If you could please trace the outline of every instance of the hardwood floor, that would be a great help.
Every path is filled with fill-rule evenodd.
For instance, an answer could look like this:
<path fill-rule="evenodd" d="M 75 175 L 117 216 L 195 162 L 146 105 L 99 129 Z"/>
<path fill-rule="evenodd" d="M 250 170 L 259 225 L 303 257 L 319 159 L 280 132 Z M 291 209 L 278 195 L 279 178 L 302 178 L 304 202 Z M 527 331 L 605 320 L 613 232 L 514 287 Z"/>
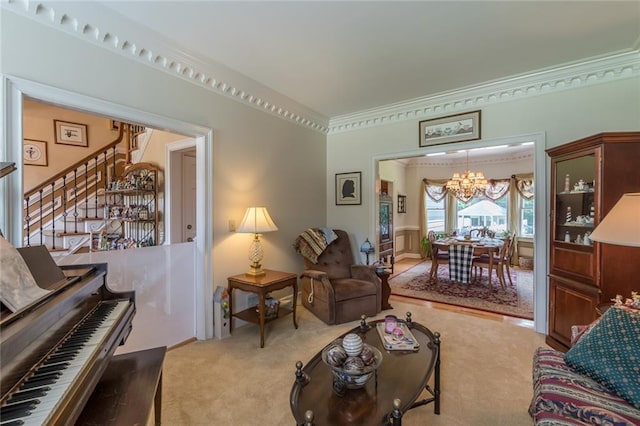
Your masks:
<path fill-rule="evenodd" d="M 534 325 L 534 321 L 478 310 L 435 302 L 421 300 L 392 294 L 389 299 L 391 304 L 395 300 L 405 303 L 453 312 L 470 316 L 478 317 L 495 321 L 504 322 L 523 327 L 533 329 Z M 402 259 L 394 264 L 394 272 L 390 278 L 391 278 L 409 269 L 422 261 L 421 259 Z"/>

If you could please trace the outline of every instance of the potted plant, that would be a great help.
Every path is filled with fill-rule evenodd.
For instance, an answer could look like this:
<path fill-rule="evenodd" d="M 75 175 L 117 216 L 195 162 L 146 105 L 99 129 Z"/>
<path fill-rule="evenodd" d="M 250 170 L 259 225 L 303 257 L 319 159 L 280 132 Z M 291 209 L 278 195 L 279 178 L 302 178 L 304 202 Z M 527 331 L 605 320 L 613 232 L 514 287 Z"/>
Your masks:
<path fill-rule="evenodd" d="M 427 236 L 424 236 L 420 241 L 420 249 L 421 255 L 423 259 L 430 258 L 432 254 L 432 250 L 430 242 Z"/>

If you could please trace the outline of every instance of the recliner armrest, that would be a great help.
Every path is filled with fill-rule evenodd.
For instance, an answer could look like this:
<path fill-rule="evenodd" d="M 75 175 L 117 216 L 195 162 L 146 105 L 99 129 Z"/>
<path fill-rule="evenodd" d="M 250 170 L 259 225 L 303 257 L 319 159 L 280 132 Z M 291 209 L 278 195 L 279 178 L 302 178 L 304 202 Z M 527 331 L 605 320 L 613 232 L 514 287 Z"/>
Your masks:
<path fill-rule="evenodd" d="M 368 281 L 379 284 L 380 280 L 375 271 L 375 266 L 371 265 L 363 265 L 355 264 L 351 266 L 352 279 L 353 278 Z"/>

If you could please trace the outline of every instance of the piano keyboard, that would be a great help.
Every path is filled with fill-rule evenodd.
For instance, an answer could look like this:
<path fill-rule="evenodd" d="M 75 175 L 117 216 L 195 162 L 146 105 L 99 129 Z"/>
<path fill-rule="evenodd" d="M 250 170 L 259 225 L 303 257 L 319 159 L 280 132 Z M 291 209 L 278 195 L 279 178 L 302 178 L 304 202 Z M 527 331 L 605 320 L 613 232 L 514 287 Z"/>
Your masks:
<path fill-rule="evenodd" d="M 64 397 L 67 391 L 81 374 L 89 361 L 100 349 L 112 326 L 118 322 L 131 303 L 127 300 L 101 303 L 80 322 L 78 326 L 66 337 L 55 351 L 36 369 L 35 373 L 24 382 L 18 391 L 9 398 L 6 405 L 0 407 L 0 425 L 4 426 L 25 425 L 46 425 L 49 415 L 55 411 L 57 405 Z"/>

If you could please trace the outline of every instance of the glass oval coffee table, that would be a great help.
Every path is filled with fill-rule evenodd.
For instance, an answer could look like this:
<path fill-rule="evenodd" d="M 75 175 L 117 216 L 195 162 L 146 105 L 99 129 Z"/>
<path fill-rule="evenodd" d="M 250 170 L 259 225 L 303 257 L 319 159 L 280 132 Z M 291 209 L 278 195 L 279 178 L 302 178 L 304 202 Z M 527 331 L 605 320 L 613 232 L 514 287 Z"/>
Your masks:
<path fill-rule="evenodd" d="M 360 389 L 347 389 L 341 397 L 334 390 L 333 375 L 330 369 L 322 360 L 320 351 L 304 366 L 298 361 L 296 372 L 296 378 L 290 394 L 290 405 L 297 425 L 305 424 L 305 414 L 309 411 L 313 412 L 313 423 L 318 426 L 327 425 L 373 425 L 388 424 L 389 418 L 394 408 L 394 399 L 400 399 L 400 412 L 433 402 L 435 415 L 440 413 L 440 335 L 431 331 L 423 325 L 412 321 L 410 312 L 405 320 L 398 320 L 405 324 L 417 341 L 420 347 L 416 350 L 386 350 L 376 328 L 378 323 L 384 324 L 384 319 L 367 323 L 364 317 L 360 325 L 337 338 L 353 333 L 358 334 L 364 342 L 379 349 L 383 355 L 383 360 L 375 375 Z M 425 389 L 428 393 L 428 397 L 417 401 Z M 428 384 L 433 373 L 433 389 Z"/>

